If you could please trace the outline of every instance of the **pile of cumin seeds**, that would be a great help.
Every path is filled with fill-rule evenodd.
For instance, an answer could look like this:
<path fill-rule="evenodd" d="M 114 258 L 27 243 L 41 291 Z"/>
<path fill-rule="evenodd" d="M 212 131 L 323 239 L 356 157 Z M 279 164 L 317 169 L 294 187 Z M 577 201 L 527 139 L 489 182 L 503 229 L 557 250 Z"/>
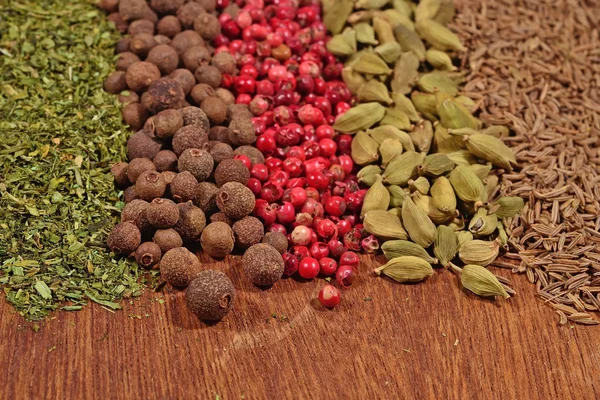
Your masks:
<path fill-rule="evenodd" d="M 593 0 L 482 0 L 478 2 L 455 0 L 459 12 L 452 26 L 468 48 L 462 60 L 464 69 L 469 71 L 464 94 L 478 101 L 479 116 L 486 124 L 508 124 L 514 135 L 504 140 L 515 151 L 521 170 L 503 175 L 500 188 L 502 195 L 521 196 L 528 202 L 520 215 L 507 222 L 510 249 L 504 261 L 497 261 L 494 265 L 525 274 L 543 300 L 556 310 L 561 326 L 570 322 L 591 325 L 597 324 L 600 307 L 600 161 L 598 146 L 600 129 L 600 16 L 597 12 L 600 2 Z"/>

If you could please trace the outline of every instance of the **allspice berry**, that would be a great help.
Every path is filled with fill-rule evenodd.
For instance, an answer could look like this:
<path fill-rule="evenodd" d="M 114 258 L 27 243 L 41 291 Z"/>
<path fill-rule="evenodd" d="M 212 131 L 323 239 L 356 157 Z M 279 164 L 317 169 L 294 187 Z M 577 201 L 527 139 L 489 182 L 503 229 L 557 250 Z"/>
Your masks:
<path fill-rule="evenodd" d="M 156 28 L 158 34 L 164 35 L 170 38 L 172 38 L 176 35 L 181 32 L 182 29 L 180 21 L 175 16 L 171 15 L 167 15 L 158 21 Z"/>
<path fill-rule="evenodd" d="M 146 61 L 152 63 L 157 66 L 162 75 L 167 75 L 174 71 L 178 67 L 178 63 L 179 59 L 176 51 L 170 46 L 166 44 L 159 44 L 151 49 L 148 54 Z"/>
<path fill-rule="evenodd" d="M 132 103 L 138 103 L 139 101 L 139 97 L 136 92 L 129 90 L 125 90 L 120 93 L 117 98 L 119 102 L 125 105 Z"/>
<path fill-rule="evenodd" d="M 139 57 L 135 54 L 131 52 L 127 51 L 119 54 L 116 65 L 116 70 L 118 71 L 122 71 L 126 72 L 129 67 L 133 64 L 141 61 Z"/>
<path fill-rule="evenodd" d="M 126 204 L 131 202 L 139 198 L 136 193 L 135 186 L 128 186 L 123 192 L 123 199 Z"/>
<path fill-rule="evenodd" d="M 130 50 L 141 58 L 145 58 L 153 47 L 155 47 L 157 44 L 152 33 L 146 33 L 142 32 L 134 35 L 131 39 L 130 46 Z"/>
<path fill-rule="evenodd" d="M 111 175 L 113 176 L 116 186 L 120 188 L 125 188 L 131 184 L 127 175 L 128 163 L 126 162 L 119 162 L 112 165 L 111 170 Z"/>
<path fill-rule="evenodd" d="M 145 171 L 140 175 L 136 181 L 136 192 L 139 198 L 147 201 L 151 201 L 164 195 L 166 188 L 166 184 L 162 176 L 159 172 L 155 171 Z"/>
<path fill-rule="evenodd" d="M 238 182 L 244 185 L 246 185 L 250 177 L 250 173 L 247 167 L 239 160 L 231 158 L 231 159 L 222 160 L 215 169 L 214 176 L 215 181 L 218 187 L 220 187 L 229 182 Z"/>
<path fill-rule="evenodd" d="M 141 19 L 137 20 L 131 22 L 129 26 L 127 31 L 130 36 L 133 36 L 139 33 L 147 33 L 153 35 L 154 33 L 154 23 L 148 20 Z"/>
<path fill-rule="evenodd" d="M 194 73 L 200 66 L 209 64 L 211 60 L 211 54 L 209 50 L 204 46 L 193 46 L 186 49 L 183 53 L 181 58 L 185 68 Z"/>
<path fill-rule="evenodd" d="M 216 164 L 220 163 L 225 160 L 232 159 L 233 157 L 233 151 L 232 147 L 228 144 L 220 142 L 209 142 L 209 151 Z"/>
<path fill-rule="evenodd" d="M 205 113 L 200 108 L 192 106 L 182 108 L 180 111 L 184 122 L 184 126 L 197 125 L 201 127 L 207 133 L 210 129 L 210 123 Z"/>
<path fill-rule="evenodd" d="M 262 239 L 262 243 L 268 244 L 274 247 L 280 254 L 284 254 L 288 248 L 288 241 L 286 237 L 283 233 L 279 232 L 267 232 Z"/>
<path fill-rule="evenodd" d="M 247 216 L 235 222 L 232 227 L 235 239 L 235 244 L 239 247 L 245 249 L 255 244 L 260 243 L 264 235 L 264 226 L 260 220 L 252 216 Z"/>
<path fill-rule="evenodd" d="M 214 183 L 208 182 L 201 182 L 196 186 L 195 191 L 194 204 L 196 205 L 206 213 L 204 214 L 211 214 L 217 210 L 216 201 L 216 196 L 218 189 Z"/>
<path fill-rule="evenodd" d="M 149 62 L 141 61 L 130 65 L 126 73 L 126 80 L 127 84 L 130 89 L 139 93 L 147 90 L 151 83 L 160 78 L 161 74 L 157 66 Z"/>
<path fill-rule="evenodd" d="M 125 78 L 126 72 L 117 70 L 112 72 L 107 78 L 104 84 L 104 90 L 111 94 L 117 94 L 127 89 L 127 83 Z"/>
<path fill-rule="evenodd" d="M 190 201 L 178 204 L 179 214 L 179 220 L 174 228 L 185 242 L 197 241 L 200 237 L 206 225 L 206 218 L 204 212 Z"/>
<path fill-rule="evenodd" d="M 171 249 L 183 246 L 183 241 L 178 233 L 172 228 L 166 229 L 160 229 L 156 231 L 153 237 L 153 241 L 158 245 L 163 253 L 165 253 Z"/>
<path fill-rule="evenodd" d="M 126 37 L 127 38 L 122 38 L 118 40 L 115 46 L 115 54 L 119 54 L 127 52 L 130 52 L 130 38 Z M 110 18 L 116 14 L 111 14 L 108 16 L 108 20 L 115 23 L 118 30 L 123 33 L 127 30 L 127 26 L 126 22 L 121 19 L 117 13 L 118 21 L 114 21 L 114 20 Z M 120 22 L 123 26 L 118 26 Z"/>
<path fill-rule="evenodd" d="M 273 247 L 267 244 L 260 243 L 254 245 L 247 249 L 242 259 L 242 264 L 245 274 L 250 281 L 256 285 L 261 286 L 272 285 L 282 277 L 284 270 L 284 262 L 280 253 Z"/>
<path fill-rule="evenodd" d="M 184 4 L 185 0 L 150 0 L 150 6 L 153 10 L 159 14 L 175 14 L 179 8 Z"/>
<path fill-rule="evenodd" d="M 233 232 L 230 226 L 222 222 L 214 222 L 206 226 L 201 235 L 201 244 L 204 251 L 210 256 L 214 258 L 222 258 L 231 253 L 234 247 L 234 239 Z"/>
<path fill-rule="evenodd" d="M 227 120 L 231 121 L 235 119 L 240 118 L 250 119 L 254 117 L 254 114 L 250 110 L 248 105 L 244 104 L 232 104 L 227 106 Z"/>
<path fill-rule="evenodd" d="M 168 37 L 163 35 L 155 35 L 154 37 L 157 44 L 158 45 L 169 45 L 171 41 L 171 38 Z"/>
<path fill-rule="evenodd" d="M 200 108 L 204 111 L 208 118 L 211 124 L 219 125 L 225 121 L 227 113 L 227 105 L 223 101 L 223 100 L 215 96 L 206 98 L 201 104 Z"/>
<path fill-rule="evenodd" d="M 183 127 L 183 118 L 178 110 L 168 109 L 160 112 L 153 117 L 154 131 L 156 136 L 162 139 L 167 139 L 173 137 L 176 132 Z"/>
<path fill-rule="evenodd" d="M 231 136 L 230 139 L 230 143 L 235 146 L 250 145 L 256 141 L 256 136 L 254 124 L 250 118 L 240 117 L 239 118 L 235 118 L 230 122 L 229 127 Z"/>
<path fill-rule="evenodd" d="M 186 69 L 182 68 L 178 68 L 169 74 L 168 77 L 174 80 L 180 84 L 186 95 L 188 95 L 196 83 L 195 77 L 194 77 L 193 73 Z"/>
<path fill-rule="evenodd" d="M 214 126 L 210 128 L 209 135 L 209 140 L 212 141 L 221 142 L 229 144 L 229 136 L 230 138 L 229 128 L 224 126 Z"/>
<path fill-rule="evenodd" d="M 233 222 L 232 221 L 227 215 L 220 211 L 215 213 L 210 216 L 210 222 L 223 222 L 230 226 L 232 226 Z"/>
<path fill-rule="evenodd" d="M 209 85 L 201 83 L 203 84 L 198 84 L 193 87 L 190 93 L 190 97 L 191 97 L 194 104 L 199 105 L 207 98 L 211 96 L 215 96 L 215 90 Z"/>
<path fill-rule="evenodd" d="M 217 17 L 208 13 L 204 13 L 197 16 L 194 20 L 194 29 L 205 41 L 210 41 L 217 37 L 221 32 L 221 26 Z"/>
<path fill-rule="evenodd" d="M 142 131 L 138 131 L 130 137 L 127 143 L 127 153 L 130 160 L 137 158 L 144 158 L 153 159 L 156 155 L 162 148 L 163 144 L 160 142 L 153 139 L 147 135 Z"/>
<path fill-rule="evenodd" d="M 253 211 L 255 204 L 255 197 L 251 190 L 241 183 L 235 182 L 224 183 L 219 190 L 216 197 L 217 199 L 217 206 L 222 211 L 230 218 L 235 220 L 240 219 L 248 215 Z"/>
<path fill-rule="evenodd" d="M 135 199 L 125 205 L 122 211 L 121 216 L 121 222 L 125 222 L 129 221 L 134 222 L 140 231 L 140 232 L 144 232 L 150 228 L 150 224 L 146 216 L 146 212 L 150 203 L 140 199 Z"/>
<path fill-rule="evenodd" d="M 189 48 L 195 46 L 204 46 L 205 42 L 204 41 L 199 34 L 192 30 L 184 30 L 173 37 L 170 45 L 175 49 L 180 56 Z M 180 10 L 191 4 L 195 3 L 185 3 L 187 4 L 181 7 L 180 6 Z M 186 25 L 179 19 L 183 26 Z"/>
<path fill-rule="evenodd" d="M 141 233 L 133 221 L 128 221 L 117 224 L 110 233 L 107 239 L 107 246 L 116 254 L 128 255 L 135 251 L 141 242 Z"/>
<path fill-rule="evenodd" d="M 119 2 L 118 0 L 100 0 L 97 4 L 98 7 L 107 13 L 111 13 L 118 12 L 118 8 Z"/>
<path fill-rule="evenodd" d="M 194 72 L 194 74 L 198 83 L 206 83 L 214 88 L 218 88 L 221 84 L 222 80 L 222 75 L 220 71 L 216 67 L 209 65 L 200 65 Z"/>
<path fill-rule="evenodd" d="M 122 114 L 123 120 L 125 124 L 130 126 L 132 130 L 138 131 L 138 130 L 142 129 L 149 115 L 148 111 L 142 104 L 138 103 L 131 103 L 122 108 Z"/>
<path fill-rule="evenodd" d="M 144 268 L 150 269 L 151 268 L 158 264 L 161 258 L 162 252 L 160 248 L 156 243 L 152 242 L 145 242 L 138 247 L 135 252 L 135 258 L 138 265 Z"/>
<path fill-rule="evenodd" d="M 145 212 L 148 222 L 153 226 L 160 229 L 164 229 L 174 227 L 179 220 L 180 214 L 177 205 L 171 200 L 164 198 L 156 198 L 150 203 L 148 205 Z"/>
<path fill-rule="evenodd" d="M 202 6 L 208 13 L 212 13 L 216 10 L 217 2 L 216 0 L 196 0 L 196 2 Z"/>
<path fill-rule="evenodd" d="M 218 53 L 214 55 L 210 63 L 217 68 L 222 74 L 235 75 L 237 68 L 237 64 L 235 58 L 228 52 L 224 51 Z"/>
<path fill-rule="evenodd" d="M 197 179 L 188 171 L 184 171 L 177 174 L 173 180 L 170 185 L 170 192 L 173 198 L 176 202 L 181 203 L 187 202 L 194 199 L 196 192 L 196 187 L 198 183 Z"/>
<path fill-rule="evenodd" d="M 232 92 L 224 88 L 217 88 L 215 91 L 215 95 L 221 99 L 228 106 L 234 104 L 235 104 L 236 99 Z"/>
<path fill-rule="evenodd" d="M 146 103 L 142 95 L 142 103 L 151 113 L 155 114 L 166 109 L 177 109 L 183 107 L 185 100 L 185 94 L 180 84 L 171 78 L 166 77 L 157 80 L 151 83 L 146 94 L 149 96 Z"/>
<path fill-rule="evenodd" d="M 208 142 L 208 135 L 205 129 L 199 125 L 196 124 L 184 126 L 177 131 L 173 137 L 172 144 L 173 151 L 180 157 L 185 150 L 194 148 L 199 149 L 205 148 Z"/>
<path fill-rule="evenodd" d="M 147 19 L 151 20 L 151 16 L 153 13 L 155 17 L 156 16 L 147 3 L 146 0 L 119 0 L 119 13 L 125 21 L 130 21 L 142 19 Z"/>
<path fill-rule="evenodd" d="M 235 289 L 231 281 L 223 272 L 214 270 L 206 270 L 199 273 L 190 283 L 185 294 L 187 307 L 201 320 L 210 321 L 219 321 L 232 309 L 235 299 L 236 294 Z"/>
<path fill-rule="evenodd" d="M 214 163 L 211 155 L 205 150 L 193 148 L 189 149 L 186 149 L 180 156 L 178 160 L 178 168 L 180 172 L 188 171 L 199 181 L 203 181 L 209 178 L 213 171 Z"/>
<path fill-rule="evenodd" d="M 173 286 L 178 287 L 184 287 L 188 285 L 196 275 L 200 272 L 201 264 L 198 258 L 194 254 L 184 247 L 179 247 L 167 251 L 163 256 L 160 263 L 160 267 L 161 277 L 167 282 Z"/>
<path fill-rule="evenodd" d="M 256 148 L 248 145 L 244 145 L 239 147 L 234 150 L 234 156 L 240 154 L 245 155 L 251 160 L 252 164 L 265 164 L 265 159 L 262 153 Z"/>
<path fill-rule="evenodd" d="M 127 176 L 131 184 L 135 184 L 138 178 L 143 172 L 148 171 L 155 171 L 156 169 L 155 165 L 150 159 L 143 157 L 137 158 L 132 159 L 128 165 L 127 172 Z"/>
<path fill-rule="evenodd" d="M 152 160 L 155 166 L 157 171 L 161 172 L 168 171 L 175 171 L 177 167 L 177 162 L 178 158 L 176 154 L 170 150 L 161 150 Z"/>

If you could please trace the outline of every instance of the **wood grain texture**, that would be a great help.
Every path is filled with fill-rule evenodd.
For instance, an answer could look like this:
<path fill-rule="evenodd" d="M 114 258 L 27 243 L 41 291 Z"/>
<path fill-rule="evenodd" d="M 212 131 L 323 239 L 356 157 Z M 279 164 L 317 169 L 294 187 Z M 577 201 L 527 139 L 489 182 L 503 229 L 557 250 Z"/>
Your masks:
<path fill-rule="evenodd" d="M 171 399 L 175 398 L 224 399 L 327 399 L 335 398 L 354 399 L 510 399 L 514 398 L 577 399 L 599 399 L 600 350 L 597 345 L 598 327 L 556 326 L 556 314 L 537 299 L 523 276 L 512 276 L 518 295 L 507 301 L 486 301 L 460 290 L 455 276 L 447 271 L 439 271 L 424 284 L 403 285 L 372 275 L 373 260 L 367 260 L 361 267 L 360 278 L 351 290 L 344 291 L 342 303 L 333 311 L 323 309 L 315 298 L 324 281 L 301 282 L 287 278 L 266 291 L 248 284 L 243 278 L 237 258 L 229 258 L 226 263 L 216 263 L 212 266 L 226 272 L 239 290 L 234 310 L 219 324 L 208 326 L 197 320 L 186 308 L 182 292 L 148 293 L 136 301 L 126 302 L 124 310 L 113 314 L 96 305 L 75 313 L 59 312 L 36 333 L 4 301 L 0 307 L 0 361 L 0 399 L 54 398 L 93 399 Z M 501 270 L 500 274 L 510 277 L 510 271 Z"/>

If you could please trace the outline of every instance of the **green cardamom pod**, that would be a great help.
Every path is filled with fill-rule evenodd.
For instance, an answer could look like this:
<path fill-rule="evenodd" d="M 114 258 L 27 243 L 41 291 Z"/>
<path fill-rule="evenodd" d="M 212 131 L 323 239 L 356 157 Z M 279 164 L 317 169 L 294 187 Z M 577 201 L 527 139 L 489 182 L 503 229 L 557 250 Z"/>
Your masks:
<path fill-rule="evenodd" d="M 420 0 L 414 12 L 416 21 L 420 21 L 426 19 L 433 19 L 439 11 L 441 3 L 441 0 Z"/>
<path fill-rule="evenodd" d="M 399 218 L 401 218 L 401 207 L 395 207 L 390 209 L 386 211 L 391 215 L 395 216 Z"/>
<path fill-rule="evenodd" d="M 484 201 L 489 201 L 487 200 L 493 198 L 495 194 L 498 189 L 499 180 L 498 176 L 494 175 L 491 175 L 486 178 L 485 183 L 485 192 Z M 500 216 L 500 218 L 504 218 L 502 217 Z"/>
<path fill-rule="evenodd" d="M 399 24 L 403 25 L 410 30 L 414 32 L 415 30 L 414 22 L 408 17 L 394 9 L 388 9 L 383 11 L 383 13 L 391 25 L 392 28 Z"/>
<path fill-rule="evenodd" d="M 423 117 L 431 121 L 437 121 L 437 108 L 435 95 L 426 93 L 422 93 L 414 90 L 411 94 L 411 99 L 415 107 L 415 109 L 423 115 Z M 399 91 L 393 88 L 393 80 L 392 82 L 392 88 L 394 92 Z M 396 79 L 396 73 L 393 78 Z"/>
<path fill-rule="evenodd" d="M 469 231 L 478 236 L 478 237 L 482 237 L 490 235 L 496 230 L 497 226 L 498 219 L 496 214 L 488 214 L 487 209 L 483 208 L 478 209 L 476 213 L 471 220 L 468 226 Z"/>
<path fill-rule="evenodd" d="M 426 212 L 416 205 L 410 197 L 407 197 L 404 202 L 402 208 L 402 219 L 405 229 L 408 233 L 411 240 L 425 248 L 428 248 L 433 242 L 435 238 L 436 228 Z"/>
<path fill-rule="evenodd" d="M 475 156 L 467 150 L 457 150 L 457 151 L 446 153 L 446 156 L 452 160 L 456 165 L 468 166 L 477 163 L 478 161 Z"/>
<path fill-rule="evenodd" d="M 446 71 L 436 71 L 438 70 L 421 75 L 417 82 L 417 86 L 424 92 L 434 94 L 440 92 L 447 94 L 454 97 L 458 92 L 458 85 L 455 81 L 451 79 Z"/>
<path fill-rule="evenodd" d="M 403 146 L 398 140 L 389 138 L 391 139 L 386 139 L 380 144 L 379 148 L 379 152 L 381 156 L 381 165 L 385 167 L 391 161 L 396 157 L 403 153 Z"/>
<path fill-rule="evenodd" d="M 400 186 L 396 185 L 391 185 L 387 187 L 387 188 L 390 194 L 390 206 L 395 207 L 402 207 L 402 205 L 404 201 L 407 196 L 407 193 Z"/>
<path fill-rule="evenodd" d="M 415 151 L 414 146 L 410 137 L 406 132 L 402 131 L 396 127 L 391 125 L 381 125 L 377 127 L 369 130 L 366 132 L 376 141 L 381 144 L 384 140 L 389 139 L 394 139 L 399 141 L 402 143 L 404 150 L 409 151 Z"/>
<path fill-rule="evenodd" d="M 452 0 L 444 0 L 440 5 L 439 9 L 434 19 L 435 21 L 444 26 L 448 25 L 454 19 L 455 13 L 455 6 Z"/>
<path fill-rule="evenodd" d="M 489 163 L 485 164 L 475 164 L 469 165 L 469 169 L 470 167 L 476 175 L 483 181 L 488 175 L 491 171 L 492 167 L 493 166 Z"/>
<path fill-rule="evenodd" d="M 458 251 L 458 239 L 456 234 L 453 229 L 447 226 L 441 225 L 437 227 L 433 250 L 435 255 L 443 266 L 447 266 L 456 255 Z"/>
<path fill-rule="evenodd" d="M 448 71 L 452 71 L 457 69 L 453 64 L 451 59 L 449 55 L 443 51 L 437 50 L 432 48 L 432 49 L 427 50 L 426 54 L 426 58 L 427 62 L 437 70 Z"/>
<path fill-rule="evenodd" d="M 462 95 L 458 95 L 460 96 L 455 97 L 455 101 L 462 105 L 472 113 L 473 113 L 476 108 L 477 103 L 470 98 L 466 96 Z"/>
<path fill-rule="evenodd" d="M 410 99 L 401 93 L 392 93 L 391 96 L 395 105 L 395 107 L 399 109 L 405 113 L 409 118 L 411 122 L 419 122 L 421 119 L 414 105 Z"/>
<path fill-rule="evenodd" d="M 363 10 L 352 13 L 347 19 L 347 22 L 352 25 L 363 22 L 370 22 L 373 17 L 375 12 L 377 11 L 374 10 Z"/>
<path fill-rule="evenodd" d="M 392 0 L 393 9 L 400 13 L 408 18 L 411 18 L 413 14 L 413 10 L 409 1 L 405 0 Z"/>
<path fill-rule="evenodd" d="M 366 74 L 379 75 L 388 75 L 392 72 L 385 61 L 381 57 L 375 53 L 371 52 L 364 52 L 361 56 L 353 65 L 354 70 L 358 72 Z"/>
<path fill-rule="evenodd" d="M 414 180 L 409 180 L 408 183 L 409 188 L 412 192 L 417 191 L 423 195 L 427 195 L 429 193 L 430 185 L 429 181 L 424 177 L 420 177 Z"/>
<path fill-rule="evenodd" d="M 461 282 L 462 286 L 479 296 L 486 297 L 490 297 L 501 296 L 506 299 L 510 297 L 510 296 L 495 275 L 482 266 L 474 264 L 468 264 L 463 267 L 461 275 Z"/>
<path fill-rule="evenodd" d="M 436 264 L 438 260 L 430 256 L 423 247 L 415 243 L 405 240 L 390 240 L 383 243 L 381 247 L 382 250 L 386 259 L 389 260 L 399 257 L 406 256 L 411 256 L 420 258 L 431 264 Z"/>
<path fill-rule="evenodd" d="M 485 134 L 476 134 L 467 136 L 462 139 L 466 142 L 467 149 L 476 156 L 490 162 L 497 167 L 512 171 L 512 165 L 516 165 L 516 158 L 514 152 L 507 146 L 503 143 L 501 139 Z"/>
<path fill-rule="evenodd" d="M 377 176 L 381 174 L 383 170 L 379 166 L 375 165 L 367 165 L 360 170 L 357 174 L 358 181 L 370 187 L 375 183 Z"/>
<path fill-rule="evenodd" d="M 328 41 L 326 46 L 329 51 L 333 54 L 341 57 L 348 56 L 356 52 L 356 45 L 352 46 L 352 42 L 348 42 L 347 35 L 340 34 L 335 35 Z"/>
<path fill-rule="evenodd" d="M 381 122 L 382 125 L 391 125 L 396 127 L 402 130 L 409 130 L 411 127 L 410 120 L 406 114 L 400 109 L 395 107 L 388 107 L 385 112 L 385 115 Z"/>
<path fill-rule="evenodd" d="M 357 105 L 353 107 L 337 118 L 333 126 L 334 129 L 341 132 L 350 134 L 367 129 L 382 120 L 385 114 L 386 110 L 382 105 L 376 102 L 370 102 Z"/>
<path fill-rule="evenodd" d="M 361 219 L 368 211 L 375 210 L 387 210 L 389 207 L 390 199 L 390 195 L 388 191 L 384 185 L 383 185 L 381 176 L 377 176 L 375 183 L 368 189 L 363 202 L 363 206 L 361 212 Z"/>
<path fill-rule="evenodd" d="M 379 238 L 384 239 L 400 239 L 404 240 L 408 238 L 407 232 L 402 225 L 402 223 L 399 218 L 389 214 L 386 210 L 370 210 L 365 214 L 363 222 L 364 229 L 369 233 L 374 235 Z"/>
<path fill-rule="evenodd" d="M 391 82 L 392 92 L 405 94 L 410 93 L 417 80 L 419 75 L 418 71 L 420 64 L 419 58 L 413 52 L 403 52 L 395 65 Z"/>
<path fill-rule="evenodd" d="M 375 37 L 375 32 L 373 28 L 370 24 L 365 22 L 361 22 L 353 26 L 356 32 L 356 38 L 357 42 L 365 44 L 378 45 L 379 43 Z"/>
<path fill-rule="evenodd" d="M 368 9 L 372 10 L 381 9 L 389 3 L 389 0 L 356 0 L 355 3 L 354 7 L 357 9 Z"/>
<path fill-rule="evenodd" d="M 503 125 L 492 125 L 484 129 L 480 132 L 482 133 L 493 136 L 499 138 L 505 137 L 509 135 L 509 128 Z"/>
<path fill-rule="evenodd" d="M 330 7 L 324 7 L 324 11 L 323 22 L 327 29 L 329 31 L 334 35 L 339 34 L 343 29 L 347 19 L 351 14 L 353 10 L 354 0 L 336 0 L 332 2 Z"/>
<path fill-rule="evenodd" d="M 473 116 L 466 107 L 451 98 L 448 98 L 438 103 L 437 108 L 437 114 L 439 115 L 441 124 L 445 127 L 449 129 L 465 128 L 466 127 L 474 129 L 479 129 L 482 122 Z"/>
<path fill-rule="evenodd" d="M 524 200 L 519 197 L 505 197 L 500 197 L 493 203 L 499 206 L 496 211 L 496 215 L 500 218 L 507 218 L 516 216 L 520 213 L 524 206 Z"/>
<path fill-rule="evenodd" d="M 464 136 L 476 134 L 480 133 L 480 131 L 472 128 L 466 127 L 464 128 L 452 129 L 448 129 L 448 133 L 451 135 L 456 136 Z"/>
<path fill-rule="evenodd" d="M 440 123 L 436 123 L 434 133 L 434 147 L 438 153 L 446 154 L 461 150 L 467 148 L 461 138 L 455 137 L 449 134 L 448 130 Z"/>
<path fill-rule="evenodd" d="M 498 238 L 500 242 L 500 243 L 506 250 L 508 247 L 508 236 L 505 230 L 504 225 L 502 221 L 498 221 L 497 225 L 498 233 Z"/>
<path fill-rule="evenodd" d="M 433 47 L 443 51 L 464 51 L 465 49 L 457 35 L 443 25 L 431 19 L 416 20 L 415 26 L 418 33 L 421 37 Z"/>
<path fill-rule="evenodd" d="M 382 18 L 378 13 L 373 19 L 372 24 L 373 22 L 373 28 L 381 44 L 397 43 L 394 35 L 392 26 L 386 18 Z"/>
<path fill-rule="evenodd" d="M 387 184 L 403 186 L 407 184 L 408 180 L 416 178 L 418 176 L 417 169 L 419 165 L 423 162 L 425 155 L 421 153 L 417 153 L 413 151 L 407 151 L 398 156 L 387 165 L 383 174 L 383 179 Z"/>
<path fill-rule="evenodd" d="M 435 176 L 439 176 L 444 174 L 452 170 L 456 166 L 454 162 L 448 157 L 444 154 L 438 153 L 434 153 L 427 155 L 424 161 L 419 167 L 418 171 L 420 175 Z"/>
<path fill-rule="evenodd" d="M 403 256 L 392 259 L 382 266 L 376 269 L 375 272 L 379 275 L 382 273 L 391 278 L 401 283 L 410 282 L 420 282 L 433 274 L 433 269 L 428 262 L 418 257 L 410 256 Z"/>
<path fill-rule="evenodd" d="M 470 232 L 466 230 L 461 230 L 457 232 L 455 232 L 457 236 L 459 248 L 463 246 L 465 244 L 473 240 L 474 240 L 473 234 Z"/>
<path fill-rule="evenodd" d="M 499 253 L 499 243 L 496 241 L 485 241 L 476 239 L 464 243 L 459 249 L 459 258 L 466 264 L 476 264 L 486 266 L 492 263 L 497 257 Z"/>
<path fill-rule="evenodd" d="M 364 165 L 372 163 L 379 159 L 379 155 L 378 150 L 379 144 L 363 131 L 359 131 L 355 136 L 351 143 L 351 155 L 353 160 L 359 165 Z"/>
<path fill-rule="evenodd" d="M 418 152 L 428 153 L 431 147 L 433 139 L 433 128 L 431 122 L 424 119 L 420 124 L 416 125 L 414 129 L 410 134 L 412 140 Z"/>
<path fill-rule="evenodd" d="M 448 178 L 457 196 L 463 201 L 476 203 L 482 200 L 484 189 L 483 183 L 468 166 L 458 165 L 455 169 L 451 171 Z"/>
<path fill-rule="evenodd" d="M 367 82 L 364 78 L 360 73 L 356 72 L 350 67 L 343 67 L 341 75 L 343 80 L 353 94 L 357 94 L 357 93 L 361 86 Z"/>
<path fill-rule="evenodd" d="M 430 189 L 431 193 L 432 201 L 434 206 L 441 211 L 450 214 L 455 212 L 457 204 L 456 196 L 453 188 L 449 180 L 443 176 L 439 176 L 434 182 Z"/>
<path fill-rule="evenodd" d="M 393 101 L 388 92 L 386 85 L 380 82 L 374 81 L 376 80 L 371 80 L 362 85 L 358 91 L 357 96 L 359 101 L 364 102 L 377 102 L 382 103 L 388 105 L 392 103 Z"/>
<path fill-rule="evenodd" d="M 437 225 L 442 224 L 446 224 L 454 218 L 455 214 L 451 213 L 443 212 L 435 207 L 433 204 L 432 197 L 423 194 L 419 192 L 415 192 L 412 194 L 412 198 L 415 204 L 428 214 L 427 215 L 433 223 Z"/>
<path fill-rule="evenodd" d="M 419 61 L 424 61 L 426 51 L 425 46 L 420 36 L 402 24 L 397 24 L 393 29 L 396 39 L 401 46 L 403 50 L 409 51 L 415 54 Z"/>
<path fill-rule="evenodd" d="M 374 50 L 386 63 L 391 64 L 395 63 L 399 58 L 402 52 L 400 45 L 396 41 L 390 42 L 379 45 Z"/>

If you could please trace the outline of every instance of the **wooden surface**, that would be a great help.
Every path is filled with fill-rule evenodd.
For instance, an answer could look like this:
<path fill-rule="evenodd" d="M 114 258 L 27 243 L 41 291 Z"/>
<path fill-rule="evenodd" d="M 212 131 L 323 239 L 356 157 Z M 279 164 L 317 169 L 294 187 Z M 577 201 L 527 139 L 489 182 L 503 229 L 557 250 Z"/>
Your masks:
<path fill-rule="evenodd" d="M 518 295 L 507 301 L 484 301 L 460 290 L 455 277 L 449 271 L 439 271 L 423 285 L 402 285 L 370 274 L 371 266 L 362 265 L 360 278 L 351 290 L 344 291 L 342 303 L 333 311 L 323 309 L 315 298 L 324 281 L 301 282 L 291 279 L 281 281 L 269 290 L 261 290 L 246 283 L 236 260 L 213 265 L 231 276 L 239 292 L 234 309 L 220 324 L 208 326 L 200 322 L 186 309 L 182 292 L 150 293 L 133 302 L 126 302 L 124 310 L 113 314 L 96 305 L 75 313 L 59 312 L 36 333 L 2 300 L 0 307 L 0 399 L 36 398 L 111 399 L 173 399 L 178 398 L 223 399 L 396 399 L 600 399 L 598 375 L 600 371 L 599 327 L 558 326 L 556 315 L 534 295 L 534 289 L 523 276 L 512 276 Z M 510 271 L 501 270 L 500 274 L 510 277 Z"/>

